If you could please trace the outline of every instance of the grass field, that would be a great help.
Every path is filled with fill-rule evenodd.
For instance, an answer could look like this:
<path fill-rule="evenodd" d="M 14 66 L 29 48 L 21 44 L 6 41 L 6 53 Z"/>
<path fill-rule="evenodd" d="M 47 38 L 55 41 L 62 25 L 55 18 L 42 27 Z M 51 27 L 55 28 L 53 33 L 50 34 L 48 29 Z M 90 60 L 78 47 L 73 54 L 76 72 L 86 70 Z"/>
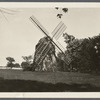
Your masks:
<path fill-rule="evenodd" d="M 24 71 L 7 69 L 1 69 L 0 72 L 0 92 L 98 92 L 96 91 L 100 92 L 100 76 L 87 74 L 85 73 L 81 73 L 75 72 L 77 73 L 71 72 L 40 72 L 34 72 Z"/>

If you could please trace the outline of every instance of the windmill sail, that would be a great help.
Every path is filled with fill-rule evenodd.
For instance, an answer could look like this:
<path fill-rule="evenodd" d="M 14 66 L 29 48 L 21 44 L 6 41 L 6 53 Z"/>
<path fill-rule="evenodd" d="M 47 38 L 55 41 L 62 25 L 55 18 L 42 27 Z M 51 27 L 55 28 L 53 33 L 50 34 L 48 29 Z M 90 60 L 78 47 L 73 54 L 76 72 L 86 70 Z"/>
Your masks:
<path fill-rule="evenodd" d="M 31 16 L 30 19 L 33 23 L 35 23 L 36 26 L 44 33 L 49 34 L 49 32 L 42 26 L 44 25 L 41 25 L 39 21 L 33 16 Z"/>
<path fill-rule="evenodd" d="M 60 30 L 58 33 L 59 34 L 56 34 L 54 38 L 57 40 L 59 39 L 59 38 L 63 33 L 66 29 L 66 28 L 65 24 Z"/>
<path fill-rule="evenodd" d="M 57 40 L 63 33 L 66 29 L 67 28 L 65 24 L 61 22 L 60 22 L 51 34 L 53 35 L 52 39 L 55 38 Z"/>
<path fill-rule="evenodd" d="M 42 55 L 45 54 L 47 49 L 48 49 L 48 46 L 49 46 L 49 42 L 46 45 L 44 44 L 44 46 L 41 51 L 39 56 L 37 57 L 36 62 L 39 63 L 40 60 L 41 60 Z M 40 56 L 40 57 L 39 57 Z"/>
<path fill-rule="evenodd" d="M 62 20 L 56 27 L 51 34 L 52 34 L 53 38 L 54 37 L 60 28 L 61 28 L 63 24 Z"/>

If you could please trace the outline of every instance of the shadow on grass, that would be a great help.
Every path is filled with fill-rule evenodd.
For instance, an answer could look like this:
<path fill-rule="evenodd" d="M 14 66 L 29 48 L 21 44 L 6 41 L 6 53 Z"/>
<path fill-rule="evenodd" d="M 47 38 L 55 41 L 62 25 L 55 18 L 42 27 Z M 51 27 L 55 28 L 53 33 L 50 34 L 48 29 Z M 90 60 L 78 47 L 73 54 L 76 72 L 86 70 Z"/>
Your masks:
<path fill-rule="evenodd" d="M 6 78 L 6 80 L 2 78 L 0 78 L 0 92 L 100 92 L 100 88 L 94 86 L 89 84 L 73 84 L 57 83 L 58 84 L 46 83 L 37 81 L 23 80 L 7 80 Z"/>

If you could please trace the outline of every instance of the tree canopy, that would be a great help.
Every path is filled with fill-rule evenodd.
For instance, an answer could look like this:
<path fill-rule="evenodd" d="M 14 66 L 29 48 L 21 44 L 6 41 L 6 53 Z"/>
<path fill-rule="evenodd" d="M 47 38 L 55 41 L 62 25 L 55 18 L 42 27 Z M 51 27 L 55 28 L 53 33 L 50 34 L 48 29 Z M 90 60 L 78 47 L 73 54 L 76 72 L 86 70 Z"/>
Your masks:
<path fill-rule="evenodd" d="M 10 63 L 15 62 L 14 58 L 11 57 L 7 57 L 6 60 Z"/>
<path fill-rule="evenodd" d="M 95 72 L 100 71 L 100 66 L 99 68 L 100 64 L 100 34 L 97 36 L 81 39 L 77 39 L 73 36 L 66 33 L 66 34 L 63 35 L 66 43 L 66 50 L 65 52 L 66 56 L 61 54 L 57 57 L 61 58 L 62 55 L 63 57 L 63 58 L 68 60 L 69 62 L 69 68 L 68 66 L 69 71 L 73 71 L 88 72 L 93 72 L 97 73 Z"/>

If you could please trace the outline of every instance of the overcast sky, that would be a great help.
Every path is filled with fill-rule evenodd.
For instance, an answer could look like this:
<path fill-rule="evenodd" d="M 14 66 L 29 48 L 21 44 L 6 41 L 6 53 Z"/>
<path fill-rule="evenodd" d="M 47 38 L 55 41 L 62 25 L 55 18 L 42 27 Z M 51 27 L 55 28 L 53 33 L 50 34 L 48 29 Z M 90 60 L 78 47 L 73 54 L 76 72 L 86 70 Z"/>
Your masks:
<path fill-rule="evenodd" d="M 38 19 L 43 26 L 47 29 L 50 34 L 60 21 L 63 21 L 67 27 L 66 32 L 69 34 L 73 35 L 77 38 L 85 38 L 94 36 L 99 34 L 100 32 L 100 9 L 96 8 L 92 9 L 93 8 L 69 8 L 69 9 L 68 13 L 64 14 L 61 20 L 56 17 L 57 13 L 61 13 L 60 12 L 53 8 L 32 8 L 25 9 L 27 8 L 14 8 L 17 12 L 12 13 L 15 15 L 11 15 L 5 14 L 7 20 L 5 19 L 1 13 L 0 14 L 0 65 L 6 65 L 7 62 L 5 58 L 9 56 L 15 58 L 16 62 L 21 63 L 23 59 L 22 60 L 22 56 L 27 56 L 33 54 L 34 54 L 34 50 L 35 46 L 40 38 L 44 36 L 42 32 L 29 20 L 29 17 L 33 15 Z M 60 38 L 59 40 L 61 44 L 65 47 L 66 46 L 62 39 L 64 38 Z"/>

